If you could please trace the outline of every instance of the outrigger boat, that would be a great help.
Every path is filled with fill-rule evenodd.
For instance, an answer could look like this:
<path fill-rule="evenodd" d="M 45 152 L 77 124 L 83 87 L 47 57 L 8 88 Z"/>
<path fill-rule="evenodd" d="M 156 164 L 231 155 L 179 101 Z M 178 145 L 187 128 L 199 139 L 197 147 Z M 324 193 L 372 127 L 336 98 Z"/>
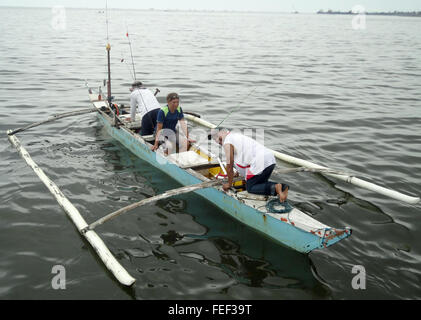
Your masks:
<path fill-rule="evenodd" d="M 267 204 L 269 198 L 250 194 L 243 190 L 230 190 L 226 193 L 222 189 L 222 182 L 219 178 L 224 170 L 224 165 L 221 160 L 199 145 L 193 144 L 187 151 L 166 156 L 162 150 L 151 151 L 153 136 L 141 136 L 135 132 L 140 126 L 140 121 L 126 122 L 124 113 L 114 103 L 111 94 L 110 45 L 107 44 L 108 66 L 107 98 L 103 97 L 102 93 L 96 94 L 89 87 L 89 97 L 94 109 L 79 110 L 56 116 L 41 122 L 7 132 L 9 140 L 54 196 L 80 232 L 91 245 L 106 266 L 121 284 L 131 286 L 136 281 L 120 264 L 94 230 L 98 226 L 119 215 L 142 205 L 171 196 L 189 192 L 194 192 L 204 200 L 210 202 L 240 222 L 272 239 L 278 243 L 305 254 L 309 253 L 316 249 L 326 248 L 350 236 L 352 231 L 349 227 L 333 228 L 320 222 L 296 208 L 285 208 L 276 213 Z M 109 135 L 118 141 L 138 157 L 164 172 L 184 186 L 142 201 L 110 214 L 89 225 L 76 208 L 33 160 L 17 138 L 15 134 L 33 127 L 65 117 L 83 114 L 96 111 L 99 120 L 104 126 Z M 339 173 L 307 161 L 273 151 L 278 159 L 302 167 L 288 170 L 318 172 L 408 203 L 414 204 L 419 202 L 420 198 L 406 195 L 374 184 L 343 173 Z M 208 128 L 215 128 L 216 126 L 196 116 L 186 115 L 187 119 Z"/>
<path fill-rule="evenodd" d="M 318 221 L 296 208 L 291 208 L 284 213 L 272 213 L 267 206 L 268 197 L 253 195 L 241 190 L 230 190 L 226 193 L 222 189 L 222 181 L 218 179 L 224 166 L 218 158 L 200 146 L 193 144 L 188 151 L 166 156 L 162 150 L 152 151 L 150 142 L 154 140 L 154 136 L 141 136 L 135 132 L 140 126 L 140 120 L 133 123 L 126 122 L 124 114 L 117 115 L 116 108 L 100 95 L 95 94 L 89 88 L 89 96 L 94 108 L 79 110 L 54 116 L 50 119 L 7 132 L 9 140 L 16 148 L 22 157 L 34 171 L 55 197 L 80 232 L 91 245 L 106 266 L 121 284 L 128 286 L 133 285 L 136 280 L 123 268 L 94 230 L 98 226 L 122 213 L 148 203 L 161 199 L 188 192 L 194 192 L 199 196 L 215 205 L 240 222 L 272 239 L 278 243 L 305 254 L 312 252 L 313 250 L 326 248 L 350 236 L 352 231 L 349 227 L 333 228 Z M 88 224 L 76 208 L 33 160 L 17 138 L 16 133 L 21 132 L 39 125 L 69 116 L 91 113 L 96 112 L 99 120 L 104 126 L 109 135 L 118 141 L 138 157 L 164 172 L 184 186 L 145 200 L 110 214 L 92 223 Z M 302 171 L 319 172 L 407 203 L 414 204 L 419 202 L 421 198 L 410 196 L 391 190 L 343 173 L 336 172 L 313 163 L 274 151 L 275 156 L 279 159 L 302 167 L 295 169 L 286 169 L 285 173 Z M 216 126 L 198 117 L 186 114 L 186 118 L 208 128 L 215 128 Z"/>
<path fill-rule="evenodd" d="M 220 186 L 194 191 L 206 201 L 210 202 L 239 221 L 271 238 L 281 244 L 303 253 L 308 253 L 316 249 L 326 248 L 351 235 L 352 231 L 348 228 L 336 229 L 321 223 L 298 209 L 293 207 L 291 211 L 282 214 L 269 212 L 266 206 L 269 197 L 253 195 L 245 191 L 230 190 L 224 193 L 220 182 Z M 104 126 L 108 134 L 118 141 L 134 154 L 170 176 L 184 186 L 190 186 L 217 179 L 223 172 L 223 165 L 219 159 L 213 157 L 203 148 L 195 144 L 187 151 L 166 156 L 160 148 L 157 152 L 151 151 L 152 144 L 150 142 L 155 141 L 154 136 L 141 136 L 133 131 L 140 128 L 140 120 L 133 124 L 125 121 L 126 115 L 119 115 L 116 124 L 116 115 L 109 112 L 108 103 L 105 99 L 98 100 L 98 94 L 89 94 L 90 100 L 98 111 L 98 118 Z M 190 120 L 198 117 L 186 115 Z"/>

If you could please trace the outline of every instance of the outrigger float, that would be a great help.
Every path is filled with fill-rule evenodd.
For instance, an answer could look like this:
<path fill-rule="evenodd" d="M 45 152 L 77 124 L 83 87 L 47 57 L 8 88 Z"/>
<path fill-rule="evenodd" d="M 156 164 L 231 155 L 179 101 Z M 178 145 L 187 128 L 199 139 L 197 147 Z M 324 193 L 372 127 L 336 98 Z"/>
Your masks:
<path fill-rule="evenodd" d="M 90 244 L 108 269 L 122 285 L 131 286 L 136 281 L 119 263 L 98 235 L 94 229 L 106 222 L 130 210 L 155 201 L 188 192 L 194 192 L 204 200 L 210 202 L 240 222 L 270 238 L 280 244 L 305 254 L 309 253 L 316 249 L 326 248 L 350 236 L 352 231 L 349 227 L 333 228 L 320 222 L 296 208 L 284 208 L 283 213 L 276 213 L 266 204 L 273 198 L 249 194 L 242 189 L 223 192 L 221 174 L 225 170 L 222 161 L 203 147 L 193 144 L 187 151 L 166 156 L 162 150 L 151 151 L 154 136 L 141 136 L 136 133 L 140 126 L 140 121 L 129 122 L 125 121 L 126 116 L 112 101 L 110 67 L 110 47 L 108 43 L 108 94 L 106 98 L 100 93 L 95 95 L 89 87 L 89 98 L 94 107 L 54 116 L 49 119 L 7 133 L 10 141 L 55 197 L 60 205 L 68 215 L 78 230 Z M 42 124 L 66 117 L 82 114 L 96 112 L 99 120 L 104 126 L 109 135 L 118 141 L 135 155 L 167 174 L 184 186 L 144 200 L 110 214 L 92 223 L 88 224 L 76 208 L 33 160 L 17 138 L 15 134 Z M 411 204 L 419 203 L 420 198 L 406 195 L 374 184 L 349 175 L 332 170 L 301 159 L 273 151 L 276 157 L 285 162 L 299 166 L 299 168 L 282 170 L 277 172 L 285 173 L 306 171 L 318 172 L 349 183 Z M 207 128 L 215 128 L 216 126 L 196 116 L 186 114 L 187 119 Z"/>

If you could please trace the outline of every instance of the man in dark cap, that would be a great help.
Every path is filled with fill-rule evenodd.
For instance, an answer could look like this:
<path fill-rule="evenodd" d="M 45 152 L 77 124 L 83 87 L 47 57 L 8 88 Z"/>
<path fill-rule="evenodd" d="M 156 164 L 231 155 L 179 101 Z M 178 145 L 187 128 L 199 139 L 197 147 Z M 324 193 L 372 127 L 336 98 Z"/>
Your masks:
<path fill-rule="evenodd" d="M 136 111 L 138 110 L 142 119 L 141 126 L 141 130 L 140 134 L 143 136 L 152 135 L 156 126 L 157 116 L 160 109 L 160 105 L 153 93 L 148 89 L 143 86 L 142 82 L 137 81 L 132 84 L 130 99 L 130 115 L 131 113 L 130 121 L 135 121 L 136 117 Z"/>

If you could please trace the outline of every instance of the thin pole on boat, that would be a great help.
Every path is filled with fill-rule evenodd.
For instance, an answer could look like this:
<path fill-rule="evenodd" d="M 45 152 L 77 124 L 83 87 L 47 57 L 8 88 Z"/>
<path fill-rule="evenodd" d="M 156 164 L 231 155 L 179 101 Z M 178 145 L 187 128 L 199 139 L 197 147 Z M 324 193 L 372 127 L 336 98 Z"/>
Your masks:
<path fill-rule="evenodd" d="M 106 28 L 107 34 L 107 42 L 109 42 L 109 28 L 108 21 L 109 23 L 108 18 L 108 1 L 106 0 L 106 24 L 107 30 Z"/>
<path fill-rule="evenodd" d="M 107 39 L 107 43 L 106 47 L 107 53 L 108 77 L 107 88 L 107 100 L 109 104 L 109 107 L 111 107 L 112 98 L 111 85 L 111 70 L 110 55 L 111 47 L 109 39 L 109 26 L 108 7 L 108 1 L 106 1 L 106 23 Z"/>
<path fill-rule="evenodd" d="M 182 194 L 188 193 L 202 189 L 214 187 L 222 184 L 225 180 L 212 180 L 208 181 L 194 185 L 173 189 L 162 194 L 149 198 L 143 200 L 139 202 L 132 204 L 107 215 L 90 224 L 85 230 L 93 230 L 98 226 L 123 214 L 134 209 L 154 202 L 160 200 L 168 198 L 174 196 Z M 243 179 L 241 179 L 237 178 L 233 181 L 239 181 Z"/>
<path fill-rule="evenodd" d="M 8 131 L 8 133 L 7 133 L 9 136 L 14 135 L 17 133 L 22 132 L 27 130 L 41 125 L 47 123 L 60 119 L 73 116 L 89 113 L 95 112 L 99 112 L 97 108 L 90 108 L 88 109 L 84 109 L 65 113 L 61 114 L 54 115 L 46 120 L 41 121 L 39 122 L 33 123 L 24 127 L 19 128 L 12 131 Z"/>
<path fill-rule="evenodd" d="M 108 68 L 108 75 L 107 92 L 107 100 L 109 104 L 110 108 L 111 106 L 112 101 L 111 84 L 111 73 L 110 60 L 110 56 L 111 46 L 109 42 L 106 47 L 107 52 Z"/>
<path fill-rule="evenodd" d="M 202 152 L 209 155 L 210 157 L 215 158 L 216 158 L 221 168 L 225 175 L 227 175 L 227 172 L 224 165 L 221 160 L 219 156 L 214 155 L 211 151 L 207 150 L 206 150 L 196 143 L 193 143 L 192 146 Z"/>
<path fill-rule="evenodd" d="M 129 65 L 127 63 L 124 57 L 123 52 L 122 53 L 121 63 L 124 63 L 126 66 L 130 74 L 133 81 L 135 80 L 135 77 L 133 75 Z"/>
<path fill-rule="evenodd" d="M 234 108 L 220 123 L 215 127 L 218 128 L 222 125 L 223 121 L 224 122 L 229 118 L 234 111 L 238 111 L 238 110 L 241 106 L 244 101 L 248 99 L 249 95 L 250 96 L 256 91 L 257 87 L 256 87 L 242 100 L 241 101 L 236 108 Z"/>
<path fill-rule="evenodd" d="M 132 46 L 129 34 L 129 32 L 127 24 L 126 25 L 127 32 L 126 35 L 128 39 L 130 49 L 132 64 L 133 71 L 134 77 L 135 82 L 137 80 L 136 75 L 135 65 L 134 60 L 132 49 Z"/>
<path fill-rule="evenodd" d="M 114 127 L 119 128 L 119 123 L 120 123 L 118 118 L 116 112 L 113 111 L 112 106 L 112 100 L 113 100 L 111 88 L 112 88 L 111 83 L 111 60 L 110 56 L 111 46 L 109 40 L 109 29 L 108 8 L 108 3 L 106 0 L 106 15 L 107 35 L 107 44 L 106 48 L 107 52 L 108 74 L 107 92 L 107 96 L 108 106 L 112 113 L 114 118 Z"/>

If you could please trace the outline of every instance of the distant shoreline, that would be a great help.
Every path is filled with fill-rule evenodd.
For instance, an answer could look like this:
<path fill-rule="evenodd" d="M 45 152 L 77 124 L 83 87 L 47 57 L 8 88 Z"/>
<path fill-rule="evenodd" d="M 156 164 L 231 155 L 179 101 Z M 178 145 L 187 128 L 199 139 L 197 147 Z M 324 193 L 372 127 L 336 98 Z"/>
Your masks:
<path fill-rule="evenodd" d="M 316 14 L 333 15 L 357 15 L 358 13 L 350 11 L 346 11 L 320 10 L 316 12 L 282 11 L 265 11 L 243 10 L 221 10 L 199 9 L 157 9 L 151 8 L 147 9 L 143 8 L 120 8 L 108 7 L 109 10 L 135 11 L 152 12 L 166 12 L 205 13 L 219 13 L 254 14 L 295 14 L 312 15 Z M 412 17 L 421 17 L 421 11 L 405 12 L 396 11 L 392 12 L 365 12 L 366 15 L 395 16 Z M 51 11 L 52 6 L 17 6 L 1 5 L 0 3 L 0 9 L 50 9 Z M 87 8 L 75 7 L 65 7 L 65 9 L 74 10 L 95 10 L 101 13 L 105 13 L 104 8 L 86 7 Z"/>
<path fill-rule="evenodd" d="M 363 14 L 370 15 L 391 16 L 415 17 L 421 17 L 421 11 L 403 12 L 397 11 L 393 11 L 395 12 L 366 12 Z M 336 15 L 354 15 L 358 14 L 358 13 L 350 11 L 345 12 L 339 11 L 334 11 L 330 10 L 326 11 L 322 10 L 318 10 L 317 14 Z"/>

